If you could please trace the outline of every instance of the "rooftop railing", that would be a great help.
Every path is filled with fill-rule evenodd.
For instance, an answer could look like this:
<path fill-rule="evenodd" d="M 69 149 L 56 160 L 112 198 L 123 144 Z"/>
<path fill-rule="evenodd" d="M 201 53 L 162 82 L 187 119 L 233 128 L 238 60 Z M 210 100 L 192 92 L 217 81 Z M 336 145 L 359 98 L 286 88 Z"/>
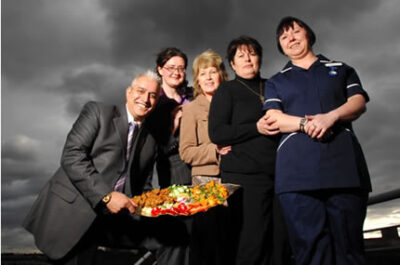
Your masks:
<path fill-rule="evenodd" d="M 366 230 L 364 230 L 364 234 L 369 233 L 373 233 L 379 236 L 372 238 L 368 238 L 364 240 L 368 265 L 376 265 L 380 264 L 389 265 L 396 265 L 400 264 L 400 224 L 391 226 Z M 369 206 L 394 200 L 400 198 L 400 189 L 396 189 L 391 191 L 370 197 L 368 201 Z M 399 206 L 400 209 L 400 203 Z"/>

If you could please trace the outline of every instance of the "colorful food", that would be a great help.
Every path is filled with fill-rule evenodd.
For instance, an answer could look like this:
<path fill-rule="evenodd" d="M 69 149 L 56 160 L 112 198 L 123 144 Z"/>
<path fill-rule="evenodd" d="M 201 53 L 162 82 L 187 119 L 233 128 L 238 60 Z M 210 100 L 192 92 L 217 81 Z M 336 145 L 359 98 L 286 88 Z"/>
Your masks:
<path fill-rule="evenodd" d="M 190 187 L 182 185 L 174 185 L 164 189 L 156 189 L 133 197 L 133 201 L 137 204 L 139 214 L 146 216 L 156 216 L 168 214 L 171 215 L 191 215 L 202 211 L 206 211 L 210 208 L 224 203 L 229 195 L 228 189 L 222 185 L 212 181 L 205 185 Z"/>

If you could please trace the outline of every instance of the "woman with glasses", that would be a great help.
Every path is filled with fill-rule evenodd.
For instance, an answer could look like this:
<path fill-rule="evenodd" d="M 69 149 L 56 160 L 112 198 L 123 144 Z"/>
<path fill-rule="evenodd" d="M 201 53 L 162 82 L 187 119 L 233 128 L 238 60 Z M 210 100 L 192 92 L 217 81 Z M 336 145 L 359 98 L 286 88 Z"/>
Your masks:
<path fill-rule="evenodd" d="M 161 146 L 161 152 L 158 164 L 164 174 L 163 179 L 168 182 L 159 184 L 191 184 L 191 178 L 190 167 L 180 159 L 179 152 L 179 133 L 180 121 L 182 114 L 182 105 L 191 101 L 192 97 L 192 88 L 187 86 L 186 75 L 187 57 L 180 49 L 173 47 L 164 48 L 157 56 L 156 63 L 156 70 L 162 80 L 162 90 L 159 102 L 154 112 L 150 115 L 148 124 Z"/>

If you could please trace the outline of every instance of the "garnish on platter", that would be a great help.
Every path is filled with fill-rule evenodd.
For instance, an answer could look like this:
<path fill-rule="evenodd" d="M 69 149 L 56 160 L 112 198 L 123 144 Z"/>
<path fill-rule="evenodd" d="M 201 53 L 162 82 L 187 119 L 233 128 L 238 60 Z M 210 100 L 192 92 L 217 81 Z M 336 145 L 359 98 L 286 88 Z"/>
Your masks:
<path fill-rule="evenodd" d="M 161 189 L 155 189 L 133 197 L 132 199 L 137 205 L 136 213 L 144 216 L 155 217 L 162 215 L 171 215 L 175 216 L 180 215 L 192 215 L 197 213 L 206 211 L 212 207 L 223 204 L 226 200 L 239 186 L 232 184 L 219 184 L 212 181 L 204 185 L 195 186 L 173 185 L 167 188 Z"/>

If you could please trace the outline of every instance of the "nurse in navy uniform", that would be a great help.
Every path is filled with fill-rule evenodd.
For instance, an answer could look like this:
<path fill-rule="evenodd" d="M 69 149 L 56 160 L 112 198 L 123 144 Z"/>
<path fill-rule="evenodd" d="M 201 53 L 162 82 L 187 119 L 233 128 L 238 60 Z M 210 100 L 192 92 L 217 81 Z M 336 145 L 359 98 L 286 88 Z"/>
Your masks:
<path fill-rule="evenodd" d="M 260 123 L 265 122 L 265 129 L 275 123 L 282 135 L 277 151 L 276 174 L 276 191 L 281 202 L 293 252 L 298 265 L 365 264 L 362 228 L 366 213 L 368 194 L 371 190 L 370 178 L 363 153 L 352 128 L 352 122 L 365 112 L 368 98 L 354 69 L 342 62 L 332 61 L 321 55 L 315 55 L 312 48 L 316 38 L 310 27 L 302 21 L 293 17 L 284 17 L 277 28 L 276 37 L 279 51 L 290 59 L 286 66 L 266 82 L 264 108 L 267 112 Z M 259 126 L 261 134 L 264 126 Z"/>

